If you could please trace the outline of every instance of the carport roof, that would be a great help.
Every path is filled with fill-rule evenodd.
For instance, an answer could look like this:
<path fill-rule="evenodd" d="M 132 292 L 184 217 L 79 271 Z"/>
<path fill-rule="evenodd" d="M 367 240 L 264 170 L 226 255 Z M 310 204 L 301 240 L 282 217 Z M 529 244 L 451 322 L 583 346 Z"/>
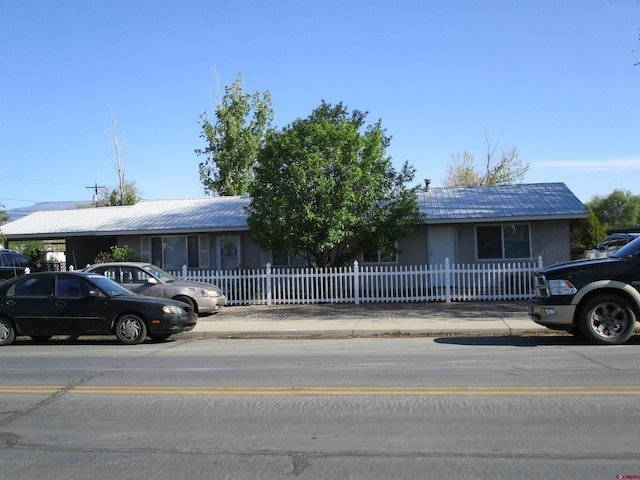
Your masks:
<path fill-rule="evenodd" d="M 244 208 L 249 205 L 249 197 L 243 196 L 193 199 L 142 201 L 130 206 L 72 209 L 74 210 L 40 211 L 1 226 L 0 231 L 8 238 L 16 237 L 79 236 L 109 236 L 123 234 L 199 233 L 221 231 L 239 231 L 248 229 Z"/>
<path fill-rule="evenodd" d="M 39 211 L 1 226 L 0 231 L 9 239 L 36 238 L 49 238 L 82 236 L 151 235 L 219 232 L 248 231 L 246 208 L 250 203 L 250 196 L 234 196 L 193 199 L 141 201 L 132 206 L 72 209 L 73 210 Z M 583 218 L 588 215 L 586 208 L 563 183 L 540 183 L 534 184 L 448 188 L 433 188 L 419 193 L 419 205 L 427 224 L 480 222 Z"/>

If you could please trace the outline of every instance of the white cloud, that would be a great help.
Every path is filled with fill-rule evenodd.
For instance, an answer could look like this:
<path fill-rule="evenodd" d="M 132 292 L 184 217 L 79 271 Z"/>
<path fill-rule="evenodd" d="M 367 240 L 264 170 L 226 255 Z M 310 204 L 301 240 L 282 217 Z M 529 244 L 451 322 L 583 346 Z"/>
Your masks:
<path fill-rule="evenodd" d="M 627 159 L 586 160 L 552 161 L 531 162 L 531 168 L 573 170 L 571 171 L 594 172 L 621 172 L 633 170 L 640 170 L 640 158 L 631 158 Z"/>

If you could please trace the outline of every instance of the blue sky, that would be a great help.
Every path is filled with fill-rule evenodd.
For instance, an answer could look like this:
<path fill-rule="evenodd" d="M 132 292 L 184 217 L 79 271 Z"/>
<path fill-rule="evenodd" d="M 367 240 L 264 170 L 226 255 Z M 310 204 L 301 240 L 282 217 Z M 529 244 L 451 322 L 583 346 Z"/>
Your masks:
<path fill-rule="evenodd" d="M 0 202 L 7 210 L 46 201 L 91 200 L 93 184 L 117 186 L 117 172 L 107 153 L 111 106 L 126 147 L 126 179 L 136 183 L 145 199 L 204 197 L 195 149 L 203 147 L 199 117 L 205 110 L 213 114 L 217 75 L 221 85 L 231 84 L 241 72 L 247 93 L 270 91 L 277 128 L 309 115 L 323 100 L 369 112 L 369 123 L 379 120 L 393 138 L 388 152 L 399 167 L 405 160 L 416 168 L 416 184 L 429 177 L 439 187 L 454 153 L 467 150 L 482 158 L 487 137 L 505 148 L 517 147 L 523 160 L 531 164 L 524 182 L 564 182 L 584 203 L 595 195 L 606 196 L 618 187 L 640 195 L 640 66 L 633 66 L 639 59 L 640 5 L 634 0 L 424 0 L 370 1 L 239 0 L 0 0 L 0 159 Z"/>

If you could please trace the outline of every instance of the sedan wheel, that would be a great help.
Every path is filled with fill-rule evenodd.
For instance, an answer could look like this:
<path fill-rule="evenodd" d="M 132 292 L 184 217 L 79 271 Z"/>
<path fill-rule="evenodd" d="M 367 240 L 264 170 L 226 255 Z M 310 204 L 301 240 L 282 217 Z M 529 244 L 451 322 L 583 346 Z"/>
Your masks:
<path fill-rule="evenodd" d="M 8 345 L 12 343 L 15 339 L 16 333 L 12 323 L 8 319 L 4 318 L 0 318 L 0 346 Z"/>
<path fill-rule="evenodd" d="M 195 301 L 191 298 L 187 296 L 184 296 L 180 295 L 182 296 L 177 296 L 172 299 L 185 303 L 190 306 L 192 312 L 198 313 L 197 309 L 197 305 Z"/>
<path fill-rule="evenodd" d="M 606 294 L 597 296 L 588 301 L 581 310 L 579 321 L 582 334 L 588 339 L 597 343 L 606 344 L 620 344 L 625 342 L 634 334 L 636 320 L 634 312 L 629 305 L 622 297 L 612 294 Z"/>
<path fill-rule="evenodd" d="M 143 342 L 146 336 L 147 332 L 146 326 L 143 320 L 136 315 L 126 314 L 118 319 L 115 326 L 115 334 L 120 342 L 131 345 Z"/>

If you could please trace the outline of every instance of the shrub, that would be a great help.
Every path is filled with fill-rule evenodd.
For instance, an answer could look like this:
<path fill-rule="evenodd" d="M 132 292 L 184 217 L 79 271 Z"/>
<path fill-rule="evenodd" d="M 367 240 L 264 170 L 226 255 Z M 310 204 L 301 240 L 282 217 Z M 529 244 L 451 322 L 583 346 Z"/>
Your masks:
<path fill-rule="evenodd" d="M 110 247 L 110 252 L 101 252 L 96 256 L 95 263 L 103 263 L 121 261 L 142 261 L 142 258 L 139 253 L 127 245 L 121 246 L 123 247 L 115 246 Z"/>

